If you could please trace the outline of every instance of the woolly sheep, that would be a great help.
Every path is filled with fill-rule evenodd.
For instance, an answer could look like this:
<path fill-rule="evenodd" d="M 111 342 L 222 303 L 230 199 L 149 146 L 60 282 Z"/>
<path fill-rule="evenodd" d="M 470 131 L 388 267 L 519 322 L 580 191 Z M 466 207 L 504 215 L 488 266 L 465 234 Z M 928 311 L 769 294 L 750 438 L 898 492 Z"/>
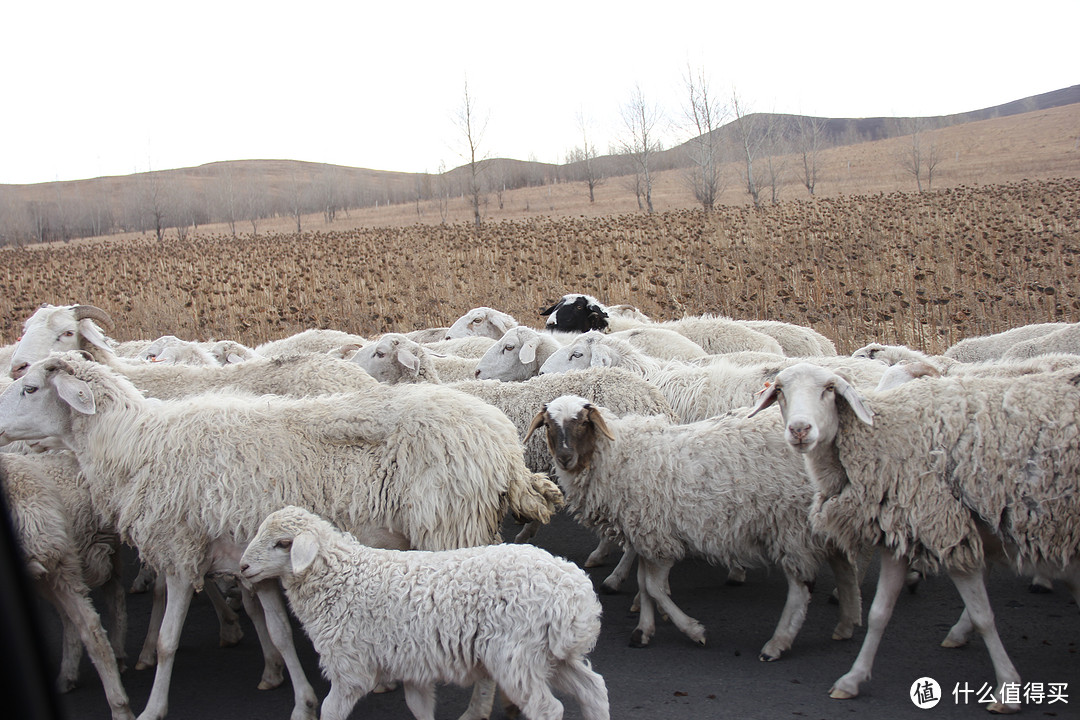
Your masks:
<path fill-rule="evenodd" d="M 450 377 L 461 379 L 472 378 L 475 374 L 476 359 L 439 357 L 434 353 L 427 352 L 422 345 L 398 333 L 389 333 L 359 349 L 350 360 L 380 382 L 393 384 L 419 382 L 438 384 L 443 382 L 443 370 Z"/>
<path fill-rule="evenodd" d="M 489 307 L 478 307 L 469 311 L 457 320 L 447 329 L 444 339 L 448 340 L 458 338 L 477 336 L 499 339 L 508 331 L 518 325 L 517 321 L 508 314 Z"/>
<path fill-rule="evenodd" d="M 446 327 L 437 327 L 412 331 L 405 334 L 409 339 L 419 343 L 436 342 L 446 339 L 446 334 L 450 328 Z"/>
<path fill-rule="evenodd" d="M 976 362 L 1001 358 L 1015 343 L 1037 338 L 1063 328 L 1068 327 L 1069 323 L 1054 322 L 1028 325 L 989 335 L 967 338 L 959 341 L 945 350 L 944 356 L 963 362 Z"/>
<path fill-rule="evenodd" d="M 73 455 L 67 452 L 27 455 L 0 451 L 0 481 L 29 573 L 38 589 L 58 611 L 63 625 L 63 653 L 57 687 L 61 693 L 72 689 L 76 684 L 83 644 L 102 682 L 113 720 L 134 720 L 120 676 L 125 655 L 126 615 L 124 593 L 119 580 L 118 537 L 103 528 L 91 515 L 85 498 L 72 496 L 86 494 L 79 482 L 79 466 Z M 112 632 L 107 634 L 90 600 L 90 588 L 104 586 L 106 603 L 112 617 Z"/>
<path fill-rule="evenodd" d="M 260 356 L 253 349 L 236 341 L 230 340 L 221 340 L 211 343 L 209 351 L 220 365 L 234 364 L 251 360 Z"/>
<path fill-rule="evenodd" d="M 452 355 L 465 358 L 480 359 L 498 340 L 485 336 L 471 336 L 422 344 L 427 350 L 438 355 Z"/>
<path fill-rule="evenodd" d="M 215 357 L 207 348 L 196 342 L 183 340 L 173 335 L 165 335 L 151 342 L 137 357 L 142 360 L 201 366 L 215 365 L 220 364 Z"/>
<path fill-rule="evenodd" d="M 333 329 L 309 329 L 299 333 L 280 339 L 260 344 L 254 348 L 255 352 L 264 357 L 271 358 L 281 358 L 299 354 L 320 353 L 327 353 L 348 344 L 354 344 L 361 345 L 367 343 L 367 339 L 361 336 Z"/>
<path fill-rule="evenodd" d="M 562 338 L 554 333 L 541 332 L 525 326 L 519 326 L 510 330 L 481 357 L 476 366 L 475 377 L 481 380 L 498 380 L 510 382 L 521 382 L 537 375 L 540 368 L 550 355 L 563 346 Z M 569 335 L 565 338 L 576 338 L 576 335 Z"/>
<path fill-rule="evenodd" d="M 495 542 L 506 506 L 523 520 L 548 520 L 562 497 L 553 483 L 525 468 L 515 428 L 499 411 L 468 396 L 445 388 L 375 387 L 361 392 L 302 399 L 211 394 L 170 401 L 146 400 L 130 381 L 106 367 L 71 353 L 39 361 L 0 395 L 0 441 L 57 437 L 76 452 L 98 511 L 167 578 L 168 599 L 158 647 L 158 670 L 144 716 L 158 718 L 166 713 L 168 686 L 180 630 L 192 593 L 209 571 L 237 572 L 236 561 L 263 516 L 284 504 L 301 502 L 348 527 L 371 522 L 405 535 L 413 546 L 427 550 Z M 296 658 L 281 601 L 273 588 L 258 588 L 270 637 L 281 652 L 295 688 L 294 719 L 311 717 L 316 701 Z"/>
<path fill-rule="evenodd" d="M 812 533 L 807 513 L 814 491 L 798 458 L 784 451 L 780 416 L 776 413 L 752 419 L 732 414 L 697 423 L 678 425 L 665 418 L 630 415 L 620 418 L 578 396 L 564 396 L 547 403 L 531 422 L 530 433 L 542 427 L 568 506 L 583 523 L 597 528 L 638 551 L 640 618 L 630 644 L 647 646 L 655 630 L 654 601 L 691 640 L 704 645 L 705 628 L 674 605 L 667 589 L 667 577 L 672 565 L 691 553 L 715 562 L 746 567 L 770 563 L 780 566 L 788 581 L 788 597 L 774 634 L 761 650 L 760 660 L 774 661 L 789 649 L 804 620 L 810 596 L 808 587 L 826 558 L 834 568 L 840 590 L 841 618 L 833 634 L 837 640 L 851 637 L 854 626 L 860 623 L 859 595 L 852 563 L 827 551 L 823 537 Z"/>
<path fill-rule="evenodd" d="M 599 636 L 601 608 L 587 575 L 573 564 L 530 545 L 502 545 L 432 552 L 383 550 L 367 547 L 306 510 L 290 506 L 268 515 L 243 554 L 240 567 L 245 578 L 256 583 L 279 577 L 292 609 L 312 641 L 331 687 L 322 707 L 322 720 L 345 720 L 357 701 L 384 679 L 402 679 L 408 706 L 417 720 L 434 720 L 436 682 L 468 683 L 490 676 L 530 720 L 559 720 L 563 707 L 551 692 L 550 685 L 574 695 L 586 720 L 606 720 L 609 716 L 606 684 L 585 659 Z"/>
<path fill-rule="evenodd" d="M 902 345 L 890 345 L 878 343 L 871 343 L 854 351 L 851 356 L 857 358 L 876 360 L 891 366 L 899 363 L 911 361 L 931 364 L 943 372 L 949 368 L 959 363 L 955 360 L 944 356 L 931 356 L 918 350 Z"/>
<path fill-rule="evenodd" d="M 677 416 L 684 422 L 698 421 L 752 403 L 755 395 L 768 380 L 783 367 L 796 363 L 798 359 L 784 357 L 776 362 L 757 365 L 729 365 L 719 359 L 708 365 L 700 367 L 676 363 L 662 363 L 646 356 L 622 341 L 600 333 L 593 332 L 581 335 L 575 342 L 552 354 L 541 368 L 543 374 L 597 366 L 622 367 L 653 383 L 667 399 Z M 847 367 L 858 379 L 860 385 L 874 387 L 887 366 L 882 363 L 848 358 L 813 358 L 814 362 L 826 363 L 838 367 Z"/>
<path fill-rule="evenodd" d="M 1080 355 L 1080 323 L 1068 325 L 1036 338 L 1015 343 L 1002 356 L 1002 360 L 1015 360 L 1031 358 L 1042 355 L 1053 354 L 1067 354 Z"/>
<path fill-rule="evenodd" d="M 1076 598 L 1080 597 L 1080 495 L 1074 491 L 1080 466 L 1080 377 L 1075 369 L 1007 378 L 984 377 L 926 378 L 885 392 L 863 395 L 836 373 L 806 363 L 784 369 L 762 394 L 755 411 L 777 402 L 785 418 L 784 434 L 791 447 L 802 454 L 816 490 L 811 516 L 814 526 L 847 551 L 868 543 L 883 547 L 881 572 L 864 644 L 851 670 L 833 685 L 832 697 L 850 699 L 870 676 L 874 656 L 908 566 L 931 571 L 944 567 L 964 599 L 965 612 L 943 644 L 961 644 L 973 627 L 979 631 L 990 653 L 999 686 L 989 710 L 1014 713 L 1020 706 L 1003 698 L 1004 683 L 1019 683 L 1019 677 L 998 637 L 983 578 L 989 551 L 1007 552 L 1013 566 L 1065 577 Z"/>

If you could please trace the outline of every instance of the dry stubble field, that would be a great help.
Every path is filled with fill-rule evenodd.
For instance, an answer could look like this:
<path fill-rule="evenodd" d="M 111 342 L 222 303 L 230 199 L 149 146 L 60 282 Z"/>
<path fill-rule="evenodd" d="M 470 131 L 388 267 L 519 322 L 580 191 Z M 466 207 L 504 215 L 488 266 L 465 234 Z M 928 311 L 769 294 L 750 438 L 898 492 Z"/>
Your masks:
<path fill-rule="evenodd" d="M 1080 320 L 1080 179 L 1070 178 L 908 193 L 896 192 L 790 201 L 764 207 L 728 206 L 710 215 L 692 209 L 601 217 L 548 218 L 490 222 L 478 229 L 464 223 L 276 234 L 168 238 L 161 244 L 147 238 L 0 250 L 0 341 L 14 342 L 24 319 L 41 303 L 91 302 L 114 314 L 116 339 L 150 338 L 169 333 L 192 339 L 233 338 L 252 345 L 312 327 L 331 327 L 368 335 L 449 324 L 472 306 L 487 305 L 509 312 L 525 324 L 540 325 L 538 309 L 567 292 L 587 292 L 609 303 L 633 303 L 655 319 L 702 313 L 788 321 L 812 326 L 833 339 L 842 353 L 872 341 L 905 343 L 934 353 L 961 338 L 1032 322 Z"/>

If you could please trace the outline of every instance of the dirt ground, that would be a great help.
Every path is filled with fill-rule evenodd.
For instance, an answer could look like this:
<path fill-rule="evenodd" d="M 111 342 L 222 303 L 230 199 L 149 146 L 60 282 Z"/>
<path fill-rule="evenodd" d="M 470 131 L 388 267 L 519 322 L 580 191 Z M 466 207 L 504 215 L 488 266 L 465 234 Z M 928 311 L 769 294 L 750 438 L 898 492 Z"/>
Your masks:
<path fill-rule="evenodd" d="M 938 645 L 962 610 L 960 598 L 946 577 L 928 577 L 914 594 L 903 593 L 881 646 L 872 678 L 857 699 L 841 701 L 828 698 L 829 686 L 851 666 L 865 632 L 863 628 L 849 641 L 830 640 L 838 609 L 827 601 L 834 581 L 825 567 L 815 588 L 807 619 L 791 651 L 776 663 L 760 663 L 757 652 L 773 632 L 785 598 L 786 584 L 779 570 L 750 570 L 745 586 L 726 586 L 726 571 L 694 560 L 677 565 L 670 578 L 675 602 L 708 627 L 708 645 L 697 648 L 671 624 L 661 624 L 649 648 L 639 649 L 628 645 L 637 618 L 629 612 L 634 588 L 615 595 L 602 595 L 603 629 L 591 661 L 607 682 L 613 720 L 731 718 L 984 718 L 985 712 L 973 699 L 954 698 L 953 689 L 976 688 L 993 680 L 992 664 L 980 639 L 961 649 L 945 650 Z M 236 648 L 218 648 L 214 612 L 203 594 L 195 598 L 182 637 L 172 684 L 169 719 L 287 720 L 293 704 L 288 683 L 274 691 L 257 691 L 262 658 L 253 628 L 244 616 L 245 637 Z M 989 590 L 1001 638 L 1025 683 L 1067 683 L 1065 702 L 1025 705 L 1022 717 L 1080 718 L 1080 615 L 1062 584 L 1050 595 L 1029 594 L 1026 580 L 999 569 L 991 575 Z M 581 564 L 595 545 L 593 536 L 562 515 L 535 538 L 536 544 Z M 81 686 L 61 698 L 70 720 L 107 720 L 109 716 L 102 689 L 90 663 L 84 659 Z M 400 690 L 366 697 L 354 708 L 351 718 L 411 719 Z M 128 658 L 137 657 L 149 614 L 150 596 L 129 595 L 130 629 Z M 913 683 L 924 676 L 938 681 L 944 695 L 936 708 L 920 710 L 909 697 Z M 154 672 L 128 670 L 123 677 L 136 714 L 145 706 Z M 437 718 L 457 718 L 467 705 L 468 691 L 454 687 L 440 687 Z M 298 626 L 295 632 L 305 669 L 321 699 L 329 688 L 319 673 L 316 655 Z M 49 648 L 56 654 L 59 625 L 51 608 L 43 607 Z M 864 584 L 864 619 L 873 595 L 877 567 L 872 567 Z M 566 719 L 581 718 L 579 709 L 572 699 L 566 699 Z M 588 571 L 597 585 L 611 569 L 610 565 Z"/>

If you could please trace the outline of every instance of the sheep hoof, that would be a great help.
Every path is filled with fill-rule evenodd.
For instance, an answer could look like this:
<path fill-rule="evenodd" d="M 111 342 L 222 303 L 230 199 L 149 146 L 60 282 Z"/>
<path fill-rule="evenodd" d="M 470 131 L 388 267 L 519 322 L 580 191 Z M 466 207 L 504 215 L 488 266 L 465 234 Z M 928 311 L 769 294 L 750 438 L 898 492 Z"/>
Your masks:
<path fill-rule="evenodd" d="M 607 584 L 600 584 L 599 590 L 602 594 L 611 595 L 618 594 L 619 590 L 618 587 L 614 587 Z"/>
<path fill-rule="evenodd" d="M 76 678 L 58 678 L 56 683 L 57 691 L 58 693 L 63 694 L 69 692 L 77 687 L 78 683 Z"/>
<path fill-rule="evenodd" d="M 850 693 L 837 687 L 833 687 L 830 692 L 830 698 L 835 699 L 852 699 L 856 697 L 858 693 Z"/>
<path fill-rule="evenodd" d="M 639 629 L 635 629 L 631 636 L 630 643 L 630 647 L 643 648 L 648 646 L 649 639 L 645 637 L 644 632 Z"/>
<path fill-rule="evenodd" d="M 833 632 L 832 636 L 832 640 L 837 641 L 847 640 L 851 638 L 854 632 L 854 628 L 847 628 L 842 630 L 838 629 Z"/>
<path fill-rule="evenodd" d="M 759 655 L 759 661 L 764 662 L 774 662 L 779 660 L 779 655 L 775 656 L 770 655 L 764 652 Z"/>
<path fill-rule="evenodd" d="M 135 666 L 135 671 L 140 671 L 145 670 L 153 666 L 154 662 L 146 662 L 140 659 Z"/>
<path fill-rule="evenodd" d="M 947 637 L 941 642 L 940 646 L 943 648 L 957 648 L 964 647 L 967 643 L 966 639 L 957 640 Z"/>
<path fill-rule="evenodd" d="M 239 624 L 223 625 L 220 630 L 219 639 L 219 643 L 220 647 L 232 647 L 239 644 L 243 637 L 243 631 Z"/>
<path fill-rule="evenodd" d="M 1012 714 L 1018 712 L 1020 708 L 1018 705 L 1012 705 L 995 702 L 987 705 L 987 710 L 992 713 L 997 714 Z"/>

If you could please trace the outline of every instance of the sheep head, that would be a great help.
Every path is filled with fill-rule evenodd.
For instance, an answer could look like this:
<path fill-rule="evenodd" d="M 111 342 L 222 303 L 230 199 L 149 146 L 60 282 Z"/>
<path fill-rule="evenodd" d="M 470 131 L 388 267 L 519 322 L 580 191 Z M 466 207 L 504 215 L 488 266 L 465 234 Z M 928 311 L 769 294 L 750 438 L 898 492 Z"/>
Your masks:
<path fill-rule="evenodd" d="M 749 416 L 754 415 L 775 403 L 779 406 L 785 420 L 785 440 L 799 453 L 809 453 L 817 447 L 833 443 L 839 428 L 839 413 L 845 404 L 863 423 L 873 426 L 873 414 L 861 396 L 847 380 L 835 372 L 810 363 L 799 363 L 781 371 L 758 395 L 758 400 Z"/>
<path fill-rule="evenodd" d="M 539 313 L 549 318 L 545 326 L 547 330 L 554 330 L 568 332 L 587 332 L 593 330 L 603 331 L 608 328 L 608 314 L 605 307 L 594 297 L 581 294 L 564 295 L 558 302 Z"/>
<path fill-rule="evenodd" d="M 89 384 L 77 376 L 75 368 L 64 355 L 52 356 L 29 366 L 23 374 L 0 394 L 0 445 L 17 440 L 23 440 L 33 443 L 54 437 L 62 439 L 70 433 L 72 411 L 91 416 L 97 411 L 93 392 Z"/>
<path fill-rule="evenodd" d="M 18 378 L 25 373 L 31 364 L 46 357 L 49 353 L 96 347 L 111 353 L 108 341 L 96 321 L 108 328 L 112 328 L 112 320 L 104 310 L 88 305 L 75 305 L 63 306 L 43 305 L 24 322 L 23 333 L 11 358 L 9 372 L 12 378 Z"/>
<path fill-rule="evenodd" d="M 576 474 L 585 470 L 590 464 L 600 436 L 612 441 L 616 438 L 603 417 L 601 410 L 581 396 L 562 396 L 550 402 L 535 416 L 525 437 L 526 443 L 536 429 L 544 426 L 546 443 L 556 465 L 560 470 Z"/>

